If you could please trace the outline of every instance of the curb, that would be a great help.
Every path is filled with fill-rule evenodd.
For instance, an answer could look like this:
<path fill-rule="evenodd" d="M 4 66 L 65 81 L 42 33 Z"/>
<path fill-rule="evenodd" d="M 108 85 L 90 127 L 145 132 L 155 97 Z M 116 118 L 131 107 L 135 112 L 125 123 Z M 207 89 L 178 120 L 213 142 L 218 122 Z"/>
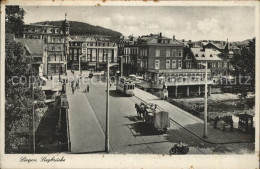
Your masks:
<path fill-rule="evenodd" d="M 205 142 L 211 144 L 225 144 L 240 143 L 251 143 L 255 141 L 248 141 L 250 140 L 244 141 L 238 141 L 222 142 L 213 142 L 206 139 L 200 136 L 194 132 L 187 128 L 182 125 L 171 118 L 169 118 L 169 119 L 177 124 L 192 134 Z M 140 98 L 136 96 L 135 97 L 137 98 L 142 101 L 142 102 L 147 103 L 147 102 Z M 163 110 L 163 107 L 162 109 L 159 105 L 158 107 Z"/>

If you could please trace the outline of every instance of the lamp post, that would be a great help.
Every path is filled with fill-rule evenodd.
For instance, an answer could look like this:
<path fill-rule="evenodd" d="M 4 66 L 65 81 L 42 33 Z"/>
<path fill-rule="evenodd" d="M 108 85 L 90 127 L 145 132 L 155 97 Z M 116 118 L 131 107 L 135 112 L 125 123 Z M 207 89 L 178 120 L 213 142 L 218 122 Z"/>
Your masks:
<path fill-rule="evenodd" d="M 208 91 L 207 86 L 207 69 L 208 65 L 207 64 L 207 60 L 206 63 L 198 63 L 201 65 L 205 66 L 205 93 L 204 108 L 204 132 L 203 137 L 206 138 L 207 138 L 207 95 Z"/>
<path fill-rule="evenodd" d="M 108 61 L 109 59 L 107 58 L 107 86 L 106 101 L 106 126 L 105 141 L 105 150 L 108 154 L 109 152 L 109 61 Z"/>

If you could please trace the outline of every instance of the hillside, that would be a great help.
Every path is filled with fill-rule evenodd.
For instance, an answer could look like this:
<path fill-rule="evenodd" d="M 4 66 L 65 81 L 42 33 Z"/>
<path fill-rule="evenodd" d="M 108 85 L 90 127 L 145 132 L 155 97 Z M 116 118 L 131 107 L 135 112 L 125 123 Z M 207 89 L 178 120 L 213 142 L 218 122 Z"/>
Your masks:
<path fill-rule="evenodd" d="M 236 46 L 240 47 L 241 46 L 248 46 L 250 40 L 251 42 L 252 40 L 253 39 L 248 39 L 243 41 L 237 42 L 233 42 Z"/>
<path fill-rule="evenodd" d="M 106 37 L 111 39 L 111 40 L 119 38 L 122 34 L 119 32 L 114 31 L 109 29 L 98 26 L 91 25 L 87 23 L 80 22 L 74 21 L 69 21 L 71 27 L 70 28 L 70 35 L 97 35 Z M 43 24 L 50 25 L 61 26 L 63 21 L 46 21 L 42 22 L 38 22 L 34 24 Z"/>

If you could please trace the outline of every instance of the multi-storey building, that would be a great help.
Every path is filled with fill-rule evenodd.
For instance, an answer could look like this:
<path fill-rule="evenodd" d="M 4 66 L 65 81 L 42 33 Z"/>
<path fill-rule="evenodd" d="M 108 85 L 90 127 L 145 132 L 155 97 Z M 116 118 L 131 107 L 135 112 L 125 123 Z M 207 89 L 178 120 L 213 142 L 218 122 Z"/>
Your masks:
<path fill-rule="evenodd" d="M 232 56 L 233 58 L 234 52 L 239 49 L 235 46 L 230 44 L 231 43 L 220 41 L 222 42 L 202 42 L 202 46 L 200 47 L 196 46 L 195 48 L 193 45 L 189 46 L 189 49 L 186 48 L 186 50 L 183 62 L 184 62 L 184 68 L 189 69 L 199 69 L 202 67 L 199 63 L 207 61 L 208 65 L 208 67 L 211 71 L 211 76 L 216 78 L 214 79 L 218 79 L 221 77 L 230 76 L 230 72 L 233 68 L 229 61 Z"/>
<path fill-rule="evenodd" d="M 183 50 L 183 46 L 180 42 L 175 39 L 175 35 L 172 39 L 165 37 L 161 34 L 151 34 L 146 36 L 142 36 L 137 39 L 136 43 L 130 45 L 126 45 L 124 49 L 124 54 L 123 58 L 125 70 L 125 74 L 133 73 L 146 74 L 150 74 L 152 78 L 155 78 L 165 70 L 169 71 L 177 69 L 182 69 Z M 131 71 L 128 70 L 133 70 Z"/>
<path fill-rule="evenodd" d="M 44 45 L 47 52 L 47 60 L 45 64 L 44 62 L 44 70 L 43 74 L 46 75 L 64 74 L 66 73 L 67 65 L 67 60 L 69 45 L 68 47 L 69 37 L 69 26 L 70 28 L 69 22 L 65 19 L 62 24 L 61 26 L 55 26 L 44 24 L 32 24 L 24 25 L 23 38 L 28 39 L 43 39 Z"/>
<path fill-rule="evenodd" d="M 74 69 L 78 69 L 79 67 L 79 60 L 80 58 L 81 67 L 84 69 L 94 69 L 102 67 L 105 67 L 107 64 L 107 58 L 110 63 L 117 63 L 117 59 L 118 51 L 116 43 L 110 42 L 110 40 L 105 38 L 90 36 L 73 36 L 75 37 L 71 37 L 69 53 L 70 53 L 70 57 L 69 58 L 70 64 L 73 68 Z"/>

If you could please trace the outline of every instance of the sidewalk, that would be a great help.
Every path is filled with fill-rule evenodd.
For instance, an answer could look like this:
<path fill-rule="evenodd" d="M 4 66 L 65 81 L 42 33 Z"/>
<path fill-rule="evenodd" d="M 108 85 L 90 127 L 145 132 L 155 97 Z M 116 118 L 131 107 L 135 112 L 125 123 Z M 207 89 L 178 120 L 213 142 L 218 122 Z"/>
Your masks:
<path fill-rule="evenodd" d="M 74 153 L 82 153 L 101 152 L 105 150 L 105 136 L 103 131 L 100 125 L 98 120 L 95 115 L 86 97 L 83 92 L 79 89 L 74 92 L 74 96 L 72 93 L 71 88 L 69 84 L 68 83 L 66 87 L 67 89 L 67 95 L 69 106 L 68 114 L 69 122 L 71 146 L 71 152 Z"/>
<path fill-rule="evenodd" d="M 146 102 L 157 104 L 158 106 L 168 112 L 171 119 L 198 137 L 207 142 L 219 144 L 232 143 L 253 142 L 252 137 L 249 135 L 239 131 L 235 130 L 231 132 L 219 130 L 220 129 L 214 129 L 213 126 L 212 126 L 208 124 L 208 138 L 205 139 L 201 136 L 203 136 L 204 128 L 204 121 L 175 106 L 166 101 L 162 100 L 155 96 L 149 93 L 137 88 L 135 88 L 135 96 L 142 100 Z"/>

